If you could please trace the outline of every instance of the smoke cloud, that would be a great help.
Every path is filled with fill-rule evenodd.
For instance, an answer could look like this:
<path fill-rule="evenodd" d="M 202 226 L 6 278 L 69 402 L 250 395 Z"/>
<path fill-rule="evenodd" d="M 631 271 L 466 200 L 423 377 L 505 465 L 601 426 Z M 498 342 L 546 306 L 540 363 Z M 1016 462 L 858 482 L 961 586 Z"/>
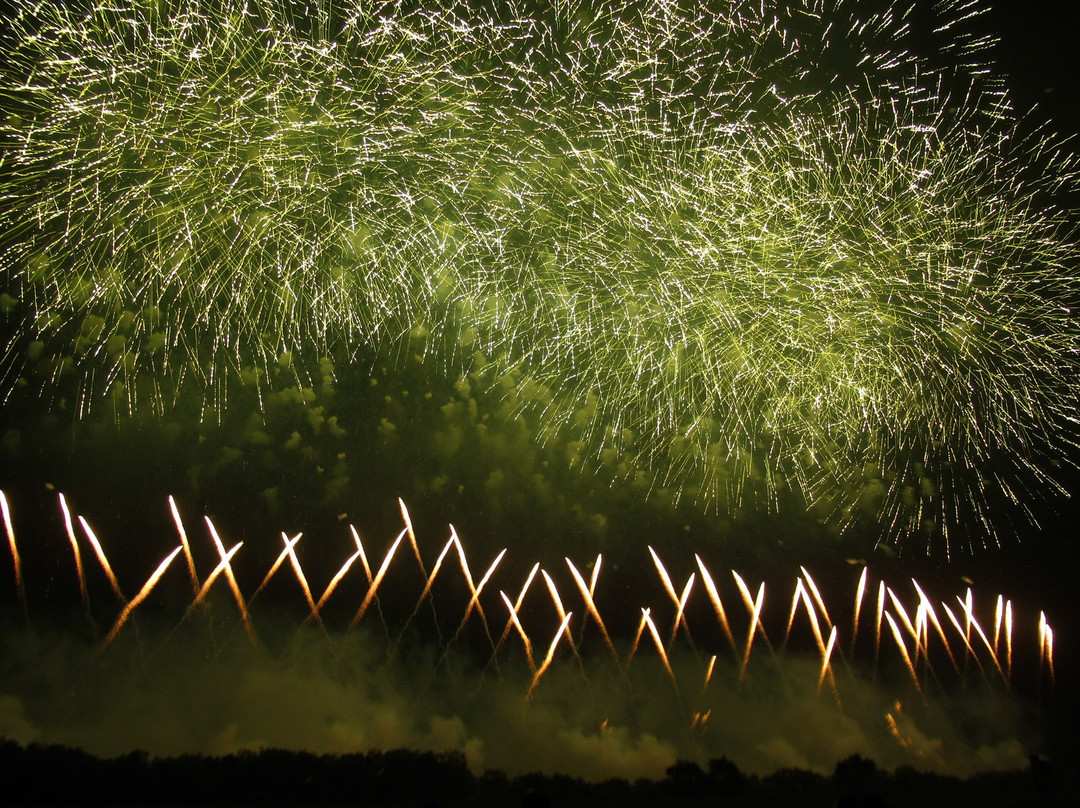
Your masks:
<path fill-rule="evenodd" d="M 168 630 L 139 623 L 103 652 L 93 639 L 68 630 L 19 627 L 3 632 L 0 674 L 0 734 L 17 741 L 72 745 L 106 757 L 141 749 L 159 757 L 190 753 L 221 755 L 249 749 L 282 748 L 335 753 L 401 748 L 463 752 L 475 774 L 494 767 L 512 775 L 536 771 L 567 774 L 588 780 L 658 778 L 678 759 L 704 761 L 725 756 L 747 773 L 767 774 L 785 767 L 830 772 L 838 760 L 857 753 L 891 769 L 903 766 L 963 776 L 980 771 L 1022 769 L 1039 742 L 1036 716 L 1022 700 L 989 683 L 951 689 L 924 685 L 921 696 L 909 680 L 866 671 L 837 659 L 834 688 L 827 678 L 819 692 L 820 659 L 807 654 L 762 655 L 750 665 L 740 684 L 738 662 L 719 659 L 705 688 L 706 656 L 687 649 L 672 652 L 673 683 L 654 648 L 641 647 L 628 669 L 609 656 L 583 654 L 580 660 L 564 645 L 527 701 L 532 675 L 517 648 L 505 647 L 487 664 L 465 645 L 444 648 L 416 637 L 393 643 L 365 629 L 346 634 L 305 627 L 261 628 L 259 643 L 249 642 L 240 625 L 200 617 Z"/>

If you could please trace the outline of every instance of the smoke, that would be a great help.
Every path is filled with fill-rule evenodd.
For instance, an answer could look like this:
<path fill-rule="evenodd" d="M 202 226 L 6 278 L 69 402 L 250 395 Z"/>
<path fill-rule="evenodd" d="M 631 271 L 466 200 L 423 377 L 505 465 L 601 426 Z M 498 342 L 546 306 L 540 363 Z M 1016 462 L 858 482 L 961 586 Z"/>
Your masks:
<path fill-rule="evenodd" d="M 819 692 L 820 658 L 794 653 L 754 660 L 740 683 L 737 662 L 720 659 L 706 689 L 703 675 L 707 658 L 687 649 L 672 654 L 677 687 L 652 649 L 642 647 L 627 670 L 608 656 L 576 656 L 564 645 L 527 702 L 525 698 L 532 676 L 516 648 L 506 648 L 489 664 L 463 642 L 449 649 L 416 637 L 396 643 L 364 630 L 343 634 L 308 628 L 260 626 L 260 642 L 251 644 L 238 623 L 216 621 L 204 614 L 178 627 L 158 628 L 145 619 L 103 652 L 93 638 L 68 630 L 23 627 L 7 629 L 0 640 L 0 734 L 17 741 L 65 744 L 107 757 L 140 749 L 161 757 L 190 753 L 221 755 L 248 749 L 280 747 L 330 754 L 400 748 L 462 752 L 475 774 L 494 767 L 512 775 L 536 771 L 567 774 L 588 780 L 658 778 L 678 759 L 704 761 L 724 755 L 745 771 L 764 775 L 788 766 L 830 773 L 838 760 L 857 753 L 890 770 L 902 766 L 963 776 L 979 771 L 1021 769 L 1038 745 L 1037 722 L 1021 700 L 986 682 L 949 692 L 923 684 L 924 697 L 910 683 L 837 663 L 834 689 L 827 678 Z"/>

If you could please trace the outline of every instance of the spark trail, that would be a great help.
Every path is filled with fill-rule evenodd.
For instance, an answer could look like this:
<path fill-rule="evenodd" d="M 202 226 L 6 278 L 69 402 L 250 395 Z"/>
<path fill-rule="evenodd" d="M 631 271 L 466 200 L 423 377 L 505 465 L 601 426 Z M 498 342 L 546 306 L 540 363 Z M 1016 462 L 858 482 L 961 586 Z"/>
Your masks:
<path fill-rule="evenodd" d="M 350 357 L 388 345 L 453 373 L 483 367 L 516 384 L 510 417 L 532 416 L 538 441 L 579 440 L 592 463 L 647 469 L 653 484 L 712 509 L 777 508 L 789 494 L 844 527 L 869 521 L 883 540 L 916 540 L 932 551 L 994 542 L 1029 520 L 1041 492 L 1057 491 L 1077 429 L 1079 249 L 1055 198 L 1076 189 L 1076 161 L 1052 134 L 1022 137 L 986 38 L 975 34 L 981 5 L 960 0 L 937 4 L 933 63 L 920 57 L 908 1 L 885 7 L 860 0 L 557 3 L 540 11 L 516 2 L 342 3 L 297 15 L 287 0 L 122 0 L 78 5 L 20 2 L 1 30 L 0 296 L 10 322 L 0 365 L 0 389 L 9 399 L 22 389 L 73 402 L 77 415 L 99 406 L 163 411 L 200 395 L 219 413 L 237 383 L 269 389 L 276 371 L 302 378 L 325 355 Z"/>
<path fill-rule="evenodd" d="M 442 667 L 470 627 L 483 633 L 492 651 L 486 667 L 523 659 L 530 676 L 522 694 L 527 710 L 554 666 L 564 666 L 557 676 L 564 682 L 570 660 L 586 685 L 597 656 L 613 658 L 619 683 L 630 686 L 632 669 L 648 677 L 651 664 L 666 683 L 692 731 L 703 731 L 712 706 L 710 688 L 721 675 L 733 689 L 753 686 L 764 664 L 794 686 L 796 676 L 811 677 L 807 690 L 819 694 L 826 680 L 841 712 L 845 688 L 853 688 L 864 650 L 855 643 L 858 621 L 854 618 L 871 579 L 865 566 L 852 583 L 850 655 L 838 658 L 848 607 L 834 600 L 830 605 L 805 567 L 796 579 L 782 644 L 774 648 L 765 629 L 765 582 L 754 593 L 736 570 L 725 594 L 700 554 L 694 556 L 697 571 L 676 597 L 665 564 L 656 550 L 650 550 L 654 601 L 618 604 L 623 610 L 636 608 L 638 623 L 632 642 L 608 632 L 615 604 L 604 605 L 598 593 L 604 589 L 599 557 L 588 580 L 565 558 L 569 578 L 556 576 L 534 563 L 520 585 L 509 579 L 503 561 L 510 551 L 499 552 L 478 583 L 473 581 L 464 543 L 454 528 L 438 559 L 455 550 L 468 590 L 462 621 L 446 641 L 439 626 L 436 670 Z M 1014 691 L 1013 664 L 1017 634 L 1031 656 L 1029 670 L 1037 663 L 1040 686 L 1055 687 L 1054 633 L 1044 611 L 1029 631 L 1015 628 L 1013 602 L 998 595 L 992 611 L 984 611 L 970 587 L 953 607 L 945 600 L 935 602 L 914 579 L 910 596 L 918 602 L 913 611 L 902 593 L 880 581 L 873 651 L 873 675 L 902 669 L 912 691 L 925 703 L 940 690 L 948 669 L 964 689 L 973 678 L 987 687 L 995 684 L 1005 697 Z M 354 552 L 336 572 L 316 603 L 295 547 L 301 534 L 278 533 L 284 545 L 266 573 L 250 580 L 257 593 L 288 558 L 300 587 L 307 614 L 301 622 L 318 621 L 325 642 L 360 627 L 393 566 L 410 565 L 415 559 L 399 559 L 396 553 L 411 530 L 402 509 L 404 525 L 392 541 L 376 573 L 365 563 L 362 575 L 367 588 L 358 611 L 347 628 L 324 621 L 323 610 L 364 551 L 357 529 L 348 527 Z M 250 570 L 236 561 L 244 541 L 226 550 L 211 520 L 204 519 L 208 541 L 218 557 L 178 622 L 193 620 L 219 578 L 225 577 L 239 620 L 255 645 L 261 643 L 254 597 L 242 596 Z M 124 600 L 99 651 L 110 652 L 153 591 L 188 592 L 187 583 L 169 588 L 167 576 L 199 579 L 172 563 L 186 548 L 182 541 L 159 562 L 131 601 Z M 387 666 L 426 599 L 434 597 L 431 586 L 442 565 L 437 561 L 424 581 L 423 592 L 411 614 L 380 613 L 378 619 L 387 638 Z M 801 614 L 812 637 L 817 663 L 812 670 L 785 662 Z M 574 638 L 569 625 L 580 604 L 581 613 L 601 627 L 598 639 Z M 32 569 L 15 594 L 30 619 L 34 610 L 34 575 Z M 507 625 L 496 643 L 488 628 L 488 614 L 506 609 Z M 751 668 L 756 635 L 760 635 L 770 651 Z M 959 666 L 953 647 L 958 638 L 973 666 Z M 101 545 L 85 516 L 77 515 L 87 541 Z M 434 550 L 414 532 L 419 563 Z M 657 623 L 671 616 L 674 631 L 666 644 Z M 745 619 L 723 604 L 726 597 L 743 603 Z M 695 597 L 692 583 L 699 572 L 706 592 Z M 5 521 L 12 534 L 18 517 L 7 507 Z M 60 514 L 73 514 L 68 499 L 59 495 Z M 174 523 L 182 523 L 175 499 L 168 502 Z M 392 642 L 388 626 L 393 623 L 405 626 Z M 951 629 L 936 617 L 936 604 L 947 615 Z M 995 621 L 991 639 L 982 626 L 982 619 Z M 511 630 L 521 639 L 521 645 L 504 643 Z M 909 696 L 899 682 L 889 684 L 902 697 Z M 539 573 L 546 586 L 530 588 Z M 81 580 L 77 597 L 88 604 Z M 112 568 L 100 549 L 103 569 Z M 512 602 L 506 588 L 520 593 Z M 115 594 L 120 581 L 108 580 Z M 537 647 L 547 650 L 538 660 Z M 746 638 L 735 643 L 735 632 Z"/>

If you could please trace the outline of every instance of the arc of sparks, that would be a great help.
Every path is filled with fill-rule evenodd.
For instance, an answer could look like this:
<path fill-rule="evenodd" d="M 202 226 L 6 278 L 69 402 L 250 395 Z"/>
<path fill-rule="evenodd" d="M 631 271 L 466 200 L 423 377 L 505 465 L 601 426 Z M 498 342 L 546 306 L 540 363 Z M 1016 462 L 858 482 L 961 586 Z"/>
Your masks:
<path fill-rule="evenodd" d="M 754 638 L 759 628 L 764 636 L 764 629 L 760 622 L 760 614 L 764 599 L 765 585 L 763 581 L 759 587 L 756 600 L 752 603 L 751 617 L 738 679 L 740 685 L 742 684 L 747 666 Z M 745 594 L 749 601 L 749 594 L 748 589 Z M 741 579 L 736 574 L 736 578 L 741 584 Z"/>
<path fill-rule="evenodd" d="M 970 642 L 970 625 L 967 630 L 961 626 L 960 622 L 946 602 L 942 602 L 942 606 L 953 625 L 963 641 L 966 649 L 965 656 L 965 660 L 969 659 L 973 659 L 982 672 L 983 666 Z"/>
<path fill-rule="evenodd" d="M 455 536 L 453 530 L 449 538 L 442 549 L 430 574 L 427 578 L 426 582 L 412 614 L 410 617 L 410 621 L 417 615 L 422 605 L 429 595 L 436 577 L 438 574 L 446 557 L 451 549 L 453 549 Z"/>
<path fill-rule="evenodd" d="M 409 538 L 410 543 L 422 574 L 427 579 L 427 574 L 425 566 L 422 559 L 410 514 L 402 498 L 398 497 L 398 502 L 400 510 L 404 523 L 406 532 Z"/>
<path fill-rule="evenodd" d="M 556 608 L 560 620 L 565 620 L 567 614 L 554 582 L 545 570 L 541 569 L 541 573 L 553 602 Z M 576 659 L 581 665 L 581 659 L 576 644 L 571 634 L 568 638 L 568 641 Z"/>
<path fill-rule="evenodd" d="M 832 625 L 829 638 L 827 645 L 823 650 L 822 659 L 822 665 L 817 685 L 818 694 L 828 674 L 833 684 L 834 695 L 839 698 L 832 672 L 830 661 L 831 656 L 837 637 L 837 629 L 835 625 Z"/>
<path fill-rule="evenodd" d="M 24 589 L 21 558 L 19 553 L 8 503 L 5 493 L 0 489 L 0 507 L 10 550 L 13 561 L 14 573 L 19 600 L 25 605 L 25 593 Z"/>
<path fill-rule="evenodd" d="M 1053 658 L 1053 645 L 1054 633 L 1046 619 L 1045 612 L 1040 610 L 1039 624 L 1040 666 L 1041 671 L 1044 659 L 1052 682 L 1056 678 L 1055 674 Z"/>
<path fill-rule="evenodd" d="M 809 589 L 820 612 L 825 621 L 826 625 L 831 628 L 833 624 L 819 590 L 811 575 L 804 566 L 800 566 L 800 569 Z"/>
<path fill-rule="evenodd" d="M 519 592 L 518 596 L 511 608 L 512 614 L 505 627 L 496 646 L 496 651 L 501 647 L 506 640 L 508 636 L 514 620 L 517 617 L 527 592 L 531 585 L 540 566 L 539 562 L 535 562 L 528 575 L 524 584 Z"/>
<path fill-rule="evenodd" d="M 650 609 L 642 609 L 642 618 L 646 626 L 668 674 L 677 692 L 678 687 L 675 675 L 671 666 L 670 661 L 656 626 L 652 618 Z"/>
<path fill-rule="evenodd" d="M 66 534 L 73 552 L 80 589 L 80 595 L 84 610 L 89 608 L 88 594 L 86 585 L 85 574 L 81 552 L 75 535 L 72 518 L 64 494 L 60 492 L 59 500 L 64 522 Z"/>
<path fill-rule="evenodd" d="M 302 532 L 291 539 L 284 533 L 281 533 L 285 546 L 278 556 L 249 600 L 252 601 L 260 594 L 280 568 L 288 557 L 293 547 L 302 537 Z"/>
<path fill-rule="evenodd" d="M 174 498 L 171 494 L 168 499 L 172 517 L 181 541 L 187 564 L 193 590 L 196 595 L 200 589 L 200 585 L 193 556 L 188 538 L 177 506 Z"/>
<path fill-rule="evenodd" d="M 370 586 L 371 578 L 370 568 L 368 567 L 360 537 L 354 527 L 350 524 L 350 529 L 357 549 L 345 562 L 333 577 L 315 605 L 314 615 L 318 616 L 327 601 L 351 567 L 358 558 L 363 558 L 363 564 Z"/>
<path fill-rule="evenodd" d="M 516 606 L 512 604 L 505 592 L 500 589 L 500 595 L 508 610 L 509 614 L 508 627 L 513 626 L 521 638 L 525 649 L 530 672 L 535 675 L 536 671 L 536 666 L 534 661 L 532 644 L 519 619 Z"/>
<path fill-rule="evenodd" d="M 925 607 L 925 612 L 943 644 L 953 667 L 959 674 L 959 666 L 946 635 L 943 627 L 938 618 L 935 610 L 931 601 L 925 594 L 915 579 L 911 580 L 920 598 L 920 605 Z M 928 652 L 928 641 L 924 650 Z"/>
<path fill-rule="evenodd" d="M 902 603 L 892 589 L 887 587 L 886 590 L 892 604 L 900 618 L 906 630 L 909 634 L 916 642 L 916 660 L 919 647 L 919 635 L 913 623 L 909 617 Z"/>
<path fill-rule="evenodd" d="M 229 567 L 232 558 L 236 553 L 243 546 L 243 542 L 239 542 L 226 552 L 222 557 L 219 562 L 211 573 L 203 583 L 199 591 L 191 604 L 186 611 L 183 619 L 187 620 L 194 611 L 203 601 L 214 583 Z"/>
<path fill-rule="evenodd" d="M 706 669 L 703 686 L 703 694 L 707 691 L 713 675 L 717 657 L 715 654 L 711 656 Z"/>
<path fill-rule="evenodd" d="M 808 619 L 819 653 L 824 654 L 825 650 L 825 642 L 816 611 L 802 579 L 798 577 L 792 601 L 792 605 L 789 616 L 788 628 L 789 632 L 799 605 L 802 603 Z M 785 644 L 787 639 L 787 635 L 785 635 Z"/>
<path fill-rule="evenodd" d="M 90 542 L 101 565 L 114 592 L 121 601 L 126 603 L 127 601 L 120 588 L 115 575 L 101 545 L 88 522 L 80 515 L 77 518 L 85 534 Z"/>
<path fill-rule="evenodd" d="M 573 643 L 569 633 L 568 626 L 573 613 L 568 611 L 563 617 L 561 623 L 550 644 L 547 653 L 543 662 L 534 675 L 526 694 L 525 699 L 526 702 L 530 701 L 534 691 L 540 679 L 551 663 L 556 649 L 560 640 L 565 633 L 569 642 Z"/>
<path fill-rule="evenodd" d="M 1006 652 L 1007 668 L 1007 675 L 1011 681 L 1013 643 L 1013 617 L 1011 600 L 1007 600 L 1005 607 Z"/>
<path fill-rule="evenodd" d="M 793 592 L 791 605 L 788 620 L 785 629 L 784 639 L 782 645 L 783 646 L 787 645 L 799 605 L 802 601 L 802 596 L 804 592 L 804 586 L 801 578 L 797 577 L 795 588 Z"/>
<path fill-rule="evenodd" d="M 307 580 L 295 551 L 295 546 L 301 537 L 303 533 L 298 534 L 291 542 L 283 531 L 282 537 L 287 546 L 290 563 L 301 586 L 310 611 L 310 617 L 314 619 L 322 626 L 322 622 L 320 617 Z"/>
<path fill-rule="evenodd" d="M 459 637 L 474 609 L 476 610 L 493 651 L 496 647 L 490 632 L 487 620 L 480 601 L 480 595 L 506 553 L 505 547 L 491 563 L 477 586 L 472 586 L 472 579 L 468 576 L 472 594 L 461 622 L 454 636 L 455 640 Z M 458 545 L 460 551 L 460 541 Z"/>
<path fill-rule="evenodd" d="M 891 629 L 894 639 L 915 686 L 920 695 L 924 695 L 920 684 L 911 658 L 901 635 L 900 630 L 896 622 L 890 613 L 886 610 L 884 615 Z"/>
<path fill-rule="evenodd" d="M 658 555 L 650 545 L 648 549 L 664 588 L 669 597 L 678 610 L 680 599 L 674 588 L 670 577 L 666 569 Z M 682 612 L 679 612 L 672 632 L 673 639 L 680 623 L 680 621 L 689 638 L 690 636 L 689 628 Z M 688 585 L 692 585 L 691 581 Z"/>
<path fill-rule="evenodd" d="M 224 567 L 223 571 L 241 615 L 244 626 L 251 641 L 255 642 L 255 633 L 246 604 L 231 566 L 231 555 L 227 556 L 224 546 L 212 521 L 209 516 L 203 516 Z M 233 549 L 240 549 L 238 545 Z"/>
<path fill-rule="evenodd" d="M 992 661 L 997 671 L 1004 681 L 1008 682 L 1008 678 L 1005 673 L 1000 664 L 995 650 L 974 613 L 972 593 L 968 588 L 966 600 L 961 601 L 958 596 L 957 598 L 965 612 L 966 618 L 966 623 L 969 627 L 974 628 L 976 633 L 989 652 Z"/>
<path fill-rule="evenodd" d="M 315 619 L 321 627 L 322 623 L 317 606 L 314 600 L 307 580 L 295 552 L 295 546 L 303 536 L 302 532 L 291 538 L 285 532 L 281 532 L 284 547 L 250 600 L 254 599 L 268 584 L 271 579 L 278 571 L 287 558 L 300 584 L 309 608 L 309 615 L 307 619 Z"/>
<path fill-rule="evenodd" d="M 879 582 L 875 624 L 875 667 L 879 656 L 880 650 L 881 630 L 885 606 L 886 588 L 885 581 Z"/>
<path fill-rule="evenodd" d="M 717 588 L 713 579 L 700 557 L 695 554 L 695 558 L 714 611 L 734 654 L 738 654 L 736 643 L 723 605 Z"/>
<path fill-rule="evenodd" d="M 993 632 L 993 644 L 995 653 L 998 652 L 1000 645 L 1001 631 L 1003 619 L 1003 613 L 1004 599 L 1002 594 L 999 594 L 996 599 L 995 608 Z"/>
<path fill-rule="evenodd" d="M 694 585 L 696 578 L 696 573 L 691 573 L 680 597 L 677 603 L 676 615 L 672 625 L 672 628 L 668 644 L 669 648 L 674 645 L 678 630 L 681 624 L 683 626 L 687 639 L 693 647 L 693 640 L 690 634 L 685 616 L 685 608 Z"/>
<path fill-rule="evenodd" d="M 862 602 L 866 591 L 868 576 L 868 567 L 864 566 L 862 570 L 856 590 L 852 627 L 851 653 L 853 656 L 858 633 Z"/>
<path fill-rule="evenodd" d="M 183 550 L 182 545 L 178 545 L 158 566 L 135 597 L 125 605 L 111 630 L 102 645 L 102 651 L 110 645 L 135 609 L 144 602 L 176 556 Z"/>
<path fill-rule="evenodd" d="M 350 630 L 355 628 L 366 612 L 374 598 L 392 560 L 401 542 L 407 533 L 407 529 L 403 529 L 398 535 L 385 556 L 381 566 L 371 583 L 361 605 L 349 626 Z"/>
<path fill-rule="evenodd" d="M 594 591 L 597 579 L 597 572 L 600 562 L 600 555 L 598 555 L 590 585 L 586 587 L 584 579 L 568 557 L 563 557 L 583 598 L 586 608 L 586 614 L 592 617 L 599 627 L 605 642 L 617 662 L 618 656 L 605 624 L 594 602 Z"/>

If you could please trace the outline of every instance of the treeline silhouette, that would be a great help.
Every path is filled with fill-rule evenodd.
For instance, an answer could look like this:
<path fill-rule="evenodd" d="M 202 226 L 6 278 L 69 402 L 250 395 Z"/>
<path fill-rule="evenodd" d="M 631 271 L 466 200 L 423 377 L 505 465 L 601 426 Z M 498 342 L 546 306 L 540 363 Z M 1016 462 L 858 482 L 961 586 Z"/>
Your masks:
<path fill-rule="evenodd" d="M 905 767 L 889 774 L 858 754 L 839 762 L 831 777 L 799 769 L 783 769 L 764 777 L 745 774 L 726 758 L 713 759 L 704 767 L 688 760 L 673 764 L 662 781 L 613 779 L 595 784 L 567 776 L 535 773 L 512 777 L 493 769 L 475 777 L 461 752 L 423 752 L 407 750 L 329 755 L 274 749 L 242 752 L 221 757 L 194 755 L 158 759 L 140 751 L 107 760 L 68 746 L 32 744 L 25 746 L 0 738 L 1 805 L 50 806 L 251 806 L 406 806 L 420 808 L 499 806 L 530 808 L 589 806 L 823 806 L 849 808 L 950 805 L 1007 806 L 1075 805 L 1075 772 L 1063 773 L 1034 755 L 1027 770 L 982 774 L 966 779 L 927 773 Z"/>

